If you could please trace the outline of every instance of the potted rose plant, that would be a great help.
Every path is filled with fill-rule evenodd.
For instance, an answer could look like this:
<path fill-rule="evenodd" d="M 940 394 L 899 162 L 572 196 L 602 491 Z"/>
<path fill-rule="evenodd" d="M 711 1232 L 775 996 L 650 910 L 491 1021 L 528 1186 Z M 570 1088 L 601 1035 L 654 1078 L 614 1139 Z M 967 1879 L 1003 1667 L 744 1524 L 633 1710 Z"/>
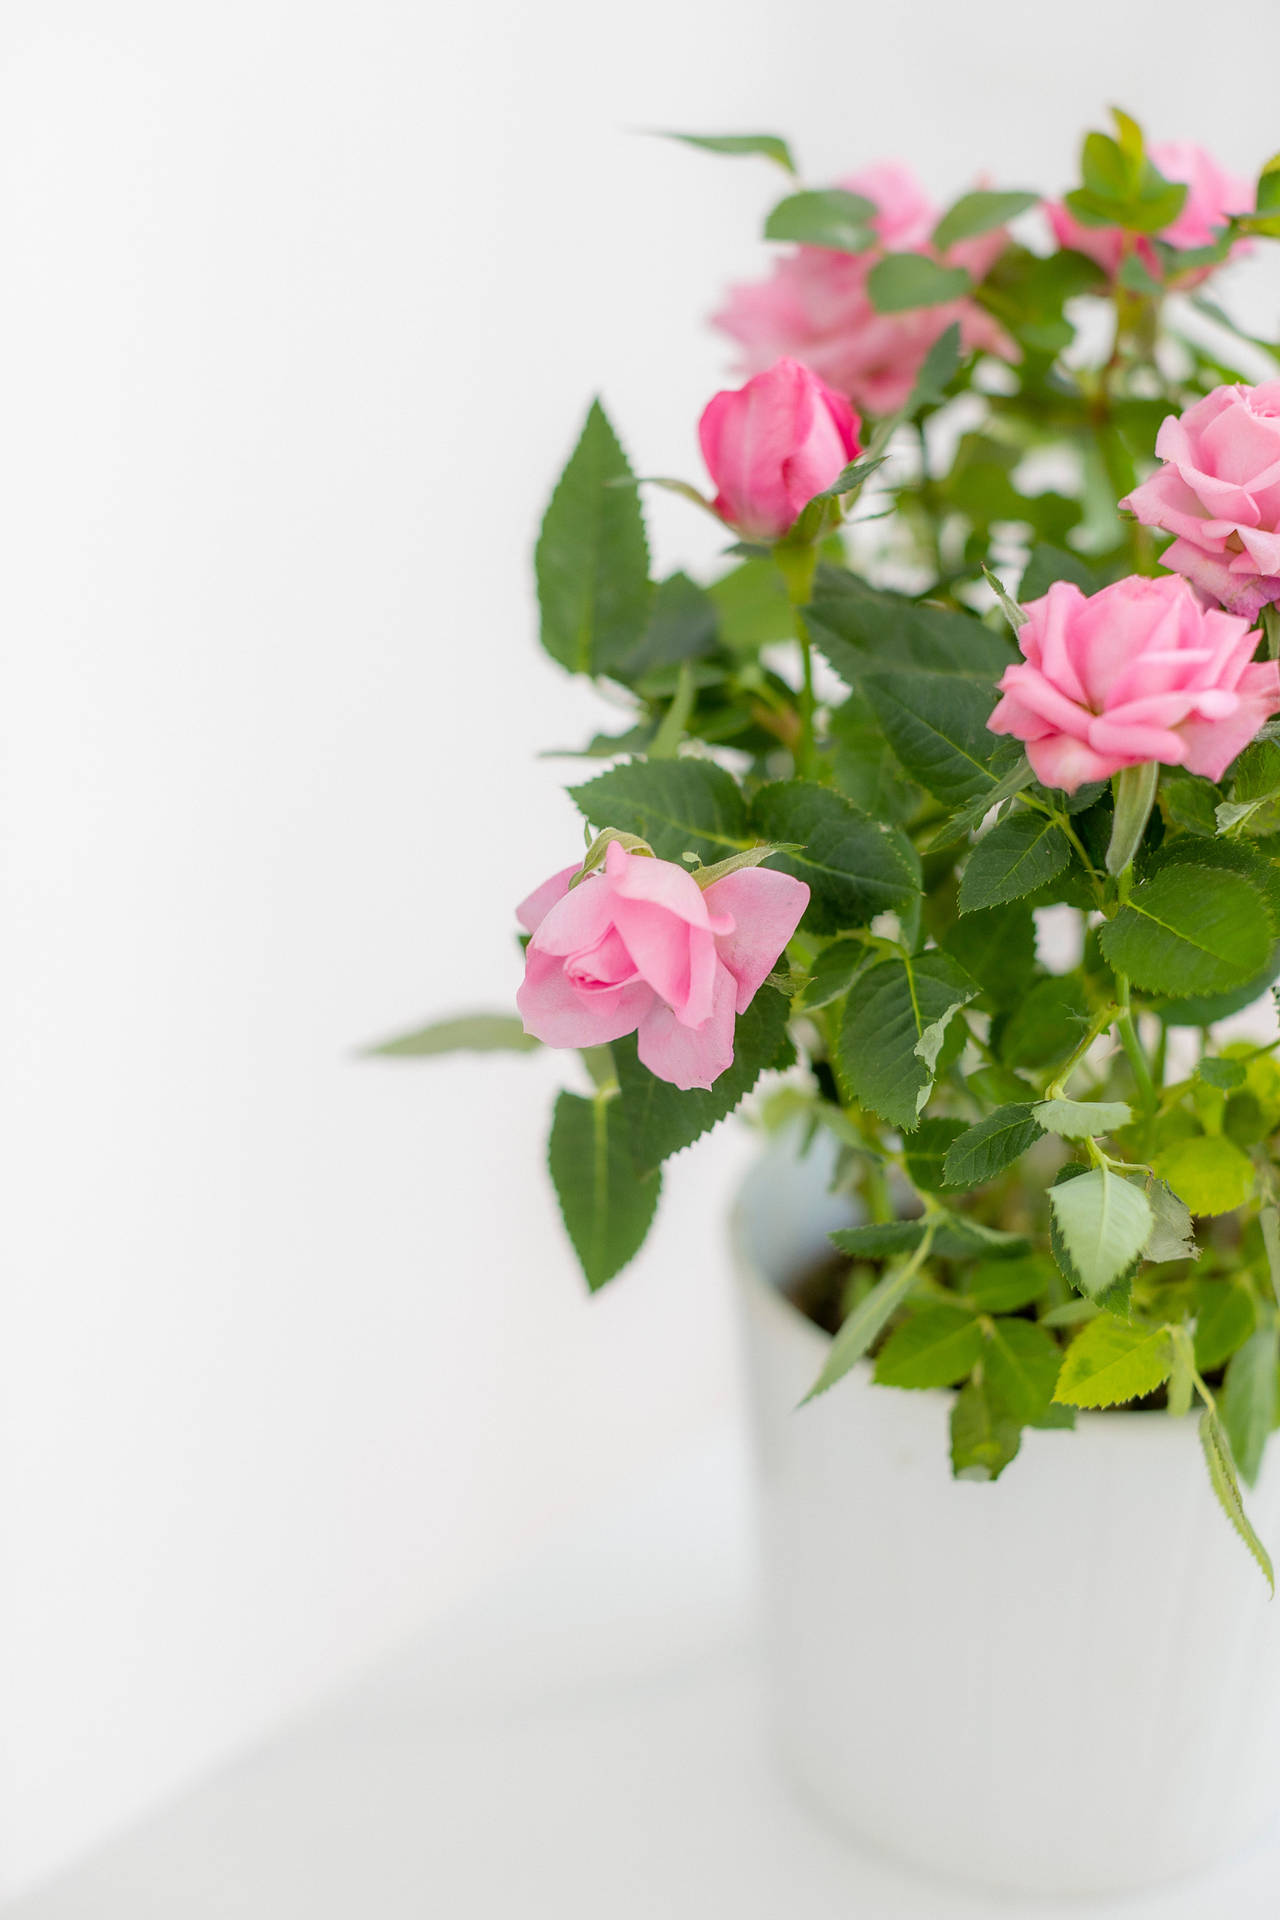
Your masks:
<path fill-rule="evenodd" d="M 1238 328 L 1204 288 L 1233 255 L 1280 233 L 1280 158 L 1244 183 L 1193 146 L 1152 144 L 1122 113 L 1084 141 L 1081 184 L 1047 207 L 1031 192 L 973 188 L 940 212 L 903 167 L 877 165 L 829 189 L 789 184 L 764 233 L 785 248 L 764 282 L 732 290 L 716 322 L 737 344 L 744 383 L 711 399 L 698 429 L 710 490 L 665 479 L 733 535 L 715 579 L 650 578 L 641 488 L 597 402 L 548 505 L 535 555 L 543 645 L 559 666 L 624 691 L 631 724 L 584 747 L 583 846 L 519 906 L 526 946 L 518 1015 L 465 1016 L 388 1044 L 391 1055 L 535 1043 L 577 1051 L 585 1073 L 556 1100 L 548 1158 L 568 1233 L 592 1290 L 611 1282 L 641 1246 L 660 1199 L 662 1165 L 753 1095 L 775 1142 L 736 1219 L 758 1404 L 780 1733 L 809 1794 L 867 1838 L 955 1876 L 1054 1889 L 1138 1883 L 1205 1863 L 1280 1810 L 1280 1616 L 1268 1608 L 1280 1491 L 1267 1440 L 1280 1419 L 1280 1219 L 1273 1145 L 1280 1123 L 1273 989 L 1280 954 L 1280 353 Z M 679 136 L 701 148 L 795 164 L 776 136 Z"/>

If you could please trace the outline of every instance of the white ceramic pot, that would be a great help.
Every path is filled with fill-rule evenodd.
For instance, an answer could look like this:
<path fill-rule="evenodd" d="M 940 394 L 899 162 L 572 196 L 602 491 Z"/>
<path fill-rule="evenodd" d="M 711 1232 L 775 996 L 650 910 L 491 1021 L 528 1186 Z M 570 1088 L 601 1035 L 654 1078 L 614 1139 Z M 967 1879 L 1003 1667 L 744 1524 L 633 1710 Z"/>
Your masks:
<path fill-rule="evenodd" d="M 831 1342 L 778 1291 L 850 1213 L 826 1192 L 827 1165 L 774 1151 L 753 1174 L 734 1214 L 759 1451 L 768 1633 L 777 1729 L 788 1773 L 805 1796 L 856 1838 L 946 1879 L 1047 1893 L 1096 1892 L 1142 1886 L 1199 1869 L 1244 1844 L 1280 1812 L 1280 1607 L 1211 1496 L 1193 1418 L 1121 1413 L 1081 1415 L 1075 1432 L 1027 1431 L 1020 1456 L 995 1485 L 953 1481 L 948 1456 L 949 1393 L 873 1388 L 865 1366 L 798 1411 Z M 1280 1464 L 1274 1444 L 1249 1507 L 1263 1540 L 1280 1550 Z"/>

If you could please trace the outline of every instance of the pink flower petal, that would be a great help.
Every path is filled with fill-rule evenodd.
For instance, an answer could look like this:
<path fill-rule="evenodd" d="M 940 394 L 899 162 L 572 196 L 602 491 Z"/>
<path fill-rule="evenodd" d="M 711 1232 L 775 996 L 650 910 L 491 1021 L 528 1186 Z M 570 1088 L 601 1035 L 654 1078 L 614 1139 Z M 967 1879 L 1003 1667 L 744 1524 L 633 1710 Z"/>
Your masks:
<path fill-rule="evenodd" d="M 735 982 L 725 965 L 717 966 L 711 1017 L 696 1029 L 681 1024 L 669 1007 L 655 998 L 637 1029 L 638 1053 L 641 1063 L 657 1076 L 683 1090 L 708 1089 L 733 1062 Z"/>
<path fill-rule="evenodd" d="M 714 913 L 732 918 L 733 931 L 716 937 L 716 949 L 720 961 L 736 982 L 736 1012 L 744 1013 L 764 979 L 769 975 L 798 926 L 810 898 L 808 885 L 786 874 L 760 867 L 740 870 L 725 876 L 706 890 L 707 903 Z"/>

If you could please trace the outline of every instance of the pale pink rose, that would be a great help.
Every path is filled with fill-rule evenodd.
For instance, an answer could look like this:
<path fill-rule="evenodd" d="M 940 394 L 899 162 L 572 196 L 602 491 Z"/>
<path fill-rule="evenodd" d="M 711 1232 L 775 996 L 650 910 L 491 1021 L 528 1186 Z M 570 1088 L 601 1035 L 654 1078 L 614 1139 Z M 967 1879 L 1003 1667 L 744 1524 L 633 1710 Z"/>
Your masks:
<path fill-rule="evenodd" d="M 576 867 L 563 870 L 529 896 L 516 913 L 532 936 L 526 952 L 526 975 L 516 1000 L 527 1031 L 553 1047 L 583 1048 L 601 1045 L 636 1031 L 640 1061 L 654 1074 L 682 1089 L 707 1088 L 733 1063 L 735 1016 L 746 1010 L 795 931 L 809 899 L 809 888 L 791 876 L 759 867 L 732 872 L 702 891 L 687 870 L 670 862 L 627 852 L 614 841 L 607 848 L 604 867 L 569 889 Z"/>
<path fill-rule="evenodd" d="M 1176 248 L 1190 250 L 1213 245 L 1230 214 L 1250 211 L 1254 204 L 1254 189 L 1247 180 L 1227 173 L 1205 150 L 1189 142 L 1152 143 L 1147 152 L 1158 170 L 1167 180 L 1188 185 L 1187 197 L 1177 218 L 1158 233 L 1158 238 Z M 1129 236 L 1116 227 L 1089 227 L 1077 221 L 1061 203 L 1047 203 L 1046 208 L 1058 245 L 1087 255 L 1114 280 L 1130 247 L 1153 277 L 1160 277 L 1160 262 L 1148 236 Z M 1174 276 L 1177 284 L 1185 289 L 1198 285 L 1214 270 L 1209 266 Z M 1248 250 L 1247 240 L 1232 247 L 1232 258 Z"/>
<path fill-rule="evenodd" d="M 1187 581 L 1167 574 L 1154 579 L 1131 575 L 1087 598 L 1075 584 L 1059 582 L 1025 608 L 1029 617 L 1017 635 L 1025 660 L 1006 669 L 999 683 L 1002 696 L 988 722 L 991 731 L 1023 739 L 1034 773 L 1044 785 L 1074 792 L 1081 784 L 1104 779 L 1125 767 L 1152 762 L 1181 766 L 1216 781 L 1280 704 L 1280 663 L 1252 661 L 1258 638 L 1246 620 L 1205 605 Z"/>
<path fill-rule="evenodd" d="M 779 259 L 769 280 L 735 286 L 712 322 L 741 345 L 740 370 L 751 375 L 785 355 L 802 362 L 838 391 L 874 414 L 889 414 L 906 402 L 929 347 L 957 320 L 965 352 L 984 351 L 1012 360 L 1017 350 L 998 324 L 970 298 L 889 315 L 877 314 L 867 292 L 868 274 L 883 252 L 924 252 L 938 258 L 928 240 L 940 214 L 908 168 L 884 161 L 839 183 L 873 202 L 878 210 L 871 223 L 881 245 L 857 255 L 804 245 Z M 945 255 L 946 264 L 964 266 L 976 281 L 982 279 L 1008 242 L 1003 229 L 955 244 Z"/>
<path fill-rule="evenodd" d="M 1164 464 L 1120 503 L 1145 524 L 1177 535 L 1161 561 L 1232 611 L 1253 620 L 1264 605 L 1280 600 L 1280 380 L 1252 387 L 1242 384 L 1220 386 L 1181 415 L 1166 417 L 1156 438 L 1156 453 Z"/>
<path fill-rule="evenodd" d="M 782 359 L 738 389 L 716 393 L 700 417 L 699 436 L 704 460 L 718 491 L 713 506 L 724 520 L 749 539 L 772 540 L 787 532 L 807 503 L 827 487 L 858 454 L 860 420 L 847 400 L 797 361 Z"/>

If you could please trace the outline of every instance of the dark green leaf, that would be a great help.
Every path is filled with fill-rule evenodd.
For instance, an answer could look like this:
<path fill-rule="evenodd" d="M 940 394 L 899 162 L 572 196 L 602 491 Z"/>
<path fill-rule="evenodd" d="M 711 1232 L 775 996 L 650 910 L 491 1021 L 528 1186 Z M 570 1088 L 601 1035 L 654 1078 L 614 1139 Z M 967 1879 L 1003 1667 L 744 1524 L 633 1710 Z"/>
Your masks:
<path fill-rule="evenodd" d="M 655 763 L 636 761 L 614 768 L 582 786 L 570 789 L 570 795 L 589 822 L 599 828 L 612 827 L 647 840 L 658 857 L 680 862 L 685 851 L 694 851 L 707 865 L 751 846 L 754 838 L 748 831 L 746 804 L 733 778 L 709 760 L 685 758 Z"/>
<path fill-rule="evenodd" d="M 771 864 L 807 883 L 812 891 L 804 925 L 818 934 L 865 926 L 881 912 L 895 912 L 906 927 L 915 926 L 919 906 L 921 879 L 919 858 L 905 834 L 875 822 L 834 790 L 799 780 L 769 784 L 754 797 L 751 822 L 762 838 L 801 845 L 803 852 L 778 855 Z"/>
<path fill-rule="evenodd" d="M 1020 902 L 1011 902 L 1000 907 L 967 913 L 941 936 L 940 945 L 955 958 L 997 1006 L 1006 1007 L 1016 1004 L 1031 977 L 1035 959 L 1035 932 L 1031 906 Z"/>
<path fill-rule="evenodd" d="M 992 688 L 954 675 L 875 671 L 864 676 L 863 689 L 904 771 L 945 805 L 956 808 L 994 789 L 998 781 L 990 765 L 997 741 L 986 726 L 995 698 Z"/>
<path fill-rule="evenodd" d="M 857 974 L 872 963 L 873 955 L 865 945 L 856 940 L 836 940 L 822 950 L 815 959 L 801 997 L 804 1009 L 815 1009 L 828 1005 L 848 992 Z"/>
<path fill-rule="evenodd" d="M 930 1090 L 947 1025 L 956 1011 L 977 995 L 977 986 L 948 955 L 933 950 L 917 957 L 880 961 L 856 982 L 841 1023 L 838 1047 L 840 1069 L 856 1100 L 898 1128 L 909 1131 L 915 1127 Z"/>
<path fill-rule="evenodd" d="M 589 1099 L 562 1091 L 556 1101 L 549 1150 L 550 1171 L 566 1226 L 591 1290 L 600 1288 L 631 1260 L 644 1240 L 657 1206 L 662 1178 L 656 1171 L 639 1179 L 622 1135 L 618 1100 L 601 1091 Z"/>
<path fill-rule="evenodd" d="M 804 614 L 813 641 L 847 685 L 855 686 L 863 674 L 878 667 L 976 677 L 989 686 L 1014 657 L 1008 641 L 975 617 L 872 589 L 842 569 L 820 568 L 812 602 Z"/>
<path fill-rule="evenodd" d="M 1107 584 L 1106 578 L 1073 553 L 1047 544 L 1034 546 L 1020 583 L 1018 598 L 1022 606 L 1043 596 L 1056 581 L 1065 580 L 1077 586 L 1087 595 L 1091 595 Z"/>
<path fill-rule="evenodd" d="M 736 1107 L 764 1070 L 777 1064 L 786 1040 L 787 1001 L 770 986 L 761 987 L 745 1012 L 738 1016 L 735 1029 L 733 1063 L 708 1090 L 681 1090 L 658 1078 L 640 1063 L 634 1034 L 611 1044 L 621 1090 L 621 1117 L 635 1170 L 644 1176 L 711 1128 Z"/>
<path fill-rule="evenodd" d="M 421 1057 L 461 1051 L 532 1051 L 540 1045 L 539 1041 L 525 1032 L 519 1016 L 502 1014 L 476 1014 L 457 1017 L 407 1033 L 368 1049 L 373 1057 Z"/>
<path fill-rule="evenodd" d="M 886 253 L 871 269 L 867 281 L 867 291 L 873 307 L 878 313 L 885 314 L 934 306 L 964 297 L 971 288 L 971 277 L 964 268 L 941 266 L 922 253 Z"/>
<path fill-rule="evenodd" d="M 878 1385 L 921 1390 L 951 1386 L 969 1375 L 983 1348 L 983 1338 L 978 1322 L 965 1307 L 945 1305 L 923 1307 L 890 1334 L 876 1359 L 874 1378 Z"/>
<path fill-rule="evenodd" d="M 829 1236 L 835 1245 L 855 1259 L 874 1259 L 911 1251 L 920 1244 L 927 1229 L 932 1228 L 931 1252 L 942 1258 L 963 1259 L 976 1256 L 999 1260 L 1006 1256 L 1014 1259 L 1027 1251 L 1029 1244 L 1025 1237 L 1003 1233 L 959 1214 L 937 1212 L 916 1219 L 873 1224 L 834 1232 Z"/>
<path fill-rule="evenodd" d="M 1071 862 L 1071 847 L 1061 828 L 1045 815 L 1025 809 L 1000 820 L 975 846 L 966 865 L 959 889 L 959 906 L 962 914 L 1021 898 L 1047 884 Z"/>
<path fill-rule="evenodd" d="M 1000 1028 L 998 1046 L 1003 1062 L 1010 1067 L 1041 1068 L 1063 1059 L 1076 1047 L 1090 1014 L 1081 982 L 1076 975 L 1042 977 L 1024 985 L 1023 996 Z"/>
<path fill-rule="evenodd" d="M 987 1384 L 970 1381 L 959 1391 L 951 1413 L 951 1453 L 953 1472 L 957 1478 L 985 1481 L 996 1480 L 1020 1449 L 1019 1422 L 1000 1405 Z"/>
<path fill-rule="evenodd" d="M 939 1192 L 947 1182 L 944 1175 L 944 1165 L 950 1145 L 966 1130 L 963 1120 L 941 1117 L 924 1117 L 917 1130 L 904 1141 L 904 1154 L 907 1176 L 919 1192 Z"/>
<path fill-rule="evenodd" d="M 1012 1104 L 1001 1108 L 961 1133 L 948 1150 L 945 1165 L 946 1184 L 953 1187 L 971 1188 L 993 1178 L 1020 1157 L 1042 1134 L 1027 1104 Z"/>
<path fill-rule="evenodd" d="M 998 1314 L 1011 1314 L 1043 1297 L 1051 1284 L 1052 1273 L 1048 1263 L 1042 1255 L 1030 1255 L 1022 1258 L 982 1261 L 964 1276 L 964 1290 L 969 1303 L 979 1311 Z"/>
<path fill-rule="evenodd" d="M 1264 965 L 1270 953 L 1273 936 L 1265 901 L 1254 886 L 1241 876 L 1196 864 L 1170 866 L 1135 888 L 1127 904 L 1101 932 L 1101 943 L 1109 964 L 1148 992 L 1181 995 L 1221 993 L 1244 983 Z"/>
<path fill-rule="evenodd" d="M 660 667 L 677 665 L 687 660 L 707 658 L 717 646 L 717 609 L 709 594 L 682 572 L 676 572 L 657 584 L 653 592 L 647 627 L 637 646 L 616 669 L 618 675 L 632 681 Z"/>
<path fill-rule="evenodd" d="M 644 633 L 650 606 L 647 539 L 636 489 L 615 484 L 632 477 L 626 457 L 598 400 L 592 404 L 579 441 L 555 489 L 543 520 L 535 557 L 543 646 L 554 659 L 571 671 L 593 674 L 608 672 L 631 654 Z"/>
<path fill-rule="evenodd" d="M 860 252 L 874 245 L 876 236 L 871 225 L 877 210 L 873 202 L 845 188 L 800 191 L 779 202 L 768 215 L 764 230 L 765 239 L 794 242 L 844 252 Z"/>

